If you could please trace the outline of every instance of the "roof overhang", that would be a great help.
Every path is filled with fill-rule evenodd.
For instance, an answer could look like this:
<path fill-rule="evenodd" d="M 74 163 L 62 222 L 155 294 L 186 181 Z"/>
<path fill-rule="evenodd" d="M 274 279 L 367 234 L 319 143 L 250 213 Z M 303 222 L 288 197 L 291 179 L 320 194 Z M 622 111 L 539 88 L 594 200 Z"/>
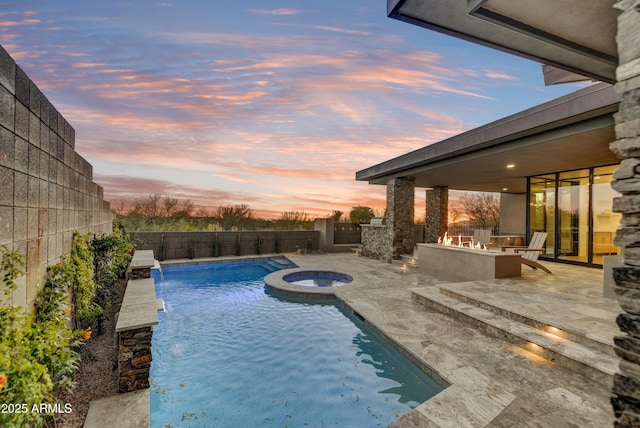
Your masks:
<path fill-rule="evenodd" d="M 496 0 L 387 0 L 388 16 L 436 31 L 527 58 L 597 80 L 615 84 L 615 71 L 618 61 L 615 37 L 619 11 L 614 8 L 610 0 L 540 0 L 532 1 Z"/>
<path fill-rule="evenodd" d="M 526 177 L 560 171 L 615 164 L 620 162 L 609 149 L 609 143 L 615 139 L 613 114 L 617 111 L 619 98 L 611 85 L 600 83 L 524 111 L 357 172 L 356 180 L 367 181 L 371 184 L 385 184 L 390 179 L 404 177 L 415 177 L 417 187 L 447 186 L 453 189 L 497 192 L 522 193 L 526 191 Z"/>

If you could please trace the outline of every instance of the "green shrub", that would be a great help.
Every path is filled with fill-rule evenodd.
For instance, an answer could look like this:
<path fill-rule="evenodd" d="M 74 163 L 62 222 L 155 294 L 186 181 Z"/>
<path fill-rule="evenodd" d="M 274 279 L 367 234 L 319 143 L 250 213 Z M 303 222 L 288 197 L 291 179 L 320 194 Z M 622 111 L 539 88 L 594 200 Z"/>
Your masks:
<path fill-rule="evenodd" d="M 0 304 L 0 383 L 0 403 L 19 403 L 25 405 L 26 412 L 0 413 L 0 426 L 38 426 L 43 424 L 46 415 L 31 411 L 32 406 L 43 403 L 54 404 L 59 390 L 73 387 L 73 380 L 79 355 L 71 348 L 78 343 L 82 332 L 75 334 L 68 328 L 64 307 L 66 303 L 66 294 L 48 282 L 38 295 L 36 301 L 36 314 L 30 314 L 18 307 L 10 304 L 11 294 L 17 287 L 15 280 L 24 275 L 21 269 L 24 265 L 23 257 L 15 250 L 10 251 L 3 246 L 1 255 L 2 285 L 5 298 Z"/>
<path fill-rule="evenodd" d="M 97 291 L 109 287 L 126 272 L 133 248 L 128 234 L 120 222 L 114 222 L 114 234 L 89 242 L 75 231 L 71 252 L 61 258 L 59 263 L 47 269 L 47 281 L 36 297 L 34 315 L 11 303 L 12 292 L 17 288 L 16 280 L 24 275 L 24 257 L 16 250 L 10 251 L 6 246 L 0 247 L 0 285 L 6 298 L 0 300 L 0 403 L 18 403 L 25 406 L 25 412 L 0 413 L 0 427 L 19 427 L 42 426 L 48 415 L 31 411 L 32 406 L 43 404 L 54 405 L 61 390 L 72 388 L 79 358 L 76 347 L 91 336 L 90 325 L 101 319 L 104 307 L 109 306 L 109 298 L 101 300 Z M 69 316 L 80 329 L 73 331 L 68 326 Z"/>
<path fill-rule="evenodd" d="M 131 254 L 134 247 L 124 226 L 121 221 L 115 220 L 113 226 L 113 233 L 110 235 L 104 235 L 99 238 L 95 238 L 89 242 L 89 247 L 93 256 L 94 280 L 96 288 L 92 303 L 95 307 L 108 308 L 113 297 L 113 286 L 116 282 L 118 278 L 123 278 L 125 274 L 131 259 Z M 103 313 L 96 313 L 95 321 L 98 329 L 97 333 L 102 334 Z"/>

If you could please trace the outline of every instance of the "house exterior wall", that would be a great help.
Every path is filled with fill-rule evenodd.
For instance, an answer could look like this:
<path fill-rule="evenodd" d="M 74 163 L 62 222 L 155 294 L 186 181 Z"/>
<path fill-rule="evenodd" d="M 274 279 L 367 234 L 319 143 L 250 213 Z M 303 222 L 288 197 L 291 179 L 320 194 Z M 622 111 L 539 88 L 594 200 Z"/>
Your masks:
<path fill-rule="evenodd" d="M 12 294 L 12 304 L 31 310 L 38 291 L 44 285 L 47 266 L 58 261 L 61 255 L 70 251 L 73 231 L 101 234 L 111 232 L 113 216 L 110 210 L 110 204 L 103 199 L 103 189 L 92 181 L 92 166 L 75 151 L 75 131 L 4 49 L 0 46 L 0 244 L 12 249 L 18 249 L 26 258 L 26 275 L 18 280 L 19 286 Z"/>
<path fill-rule="evenodd" d="M 526 235 L 526 204 L 527 206 L 526 194 L 513 194 L 501 193 L 500 198 L 500 234 L 505 235 Z"/>

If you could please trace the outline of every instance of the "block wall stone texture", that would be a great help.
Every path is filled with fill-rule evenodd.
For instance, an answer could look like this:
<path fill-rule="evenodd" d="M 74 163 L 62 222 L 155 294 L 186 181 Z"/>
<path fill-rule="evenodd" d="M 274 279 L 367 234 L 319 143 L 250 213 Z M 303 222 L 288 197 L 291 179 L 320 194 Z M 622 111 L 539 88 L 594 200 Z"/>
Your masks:
<path fill-rule="evenodd" d="M 11 295 L 12 303 L 31 310 L 38 291 L 45 282 L 47 266 L 54 263 L 71 248 L 72 232 L 76 230 L 83 234 L 94 233 L 99 235 L 111 232 L 113 217 L 109 203 L 103 200 L 101 187 L 92 182 L 92 166 L 75 151 L 75 132 L 71 126 L 4 49 L 0 46 L 0 245 L 6 245 L 11 249 L 18 249 L 26 258 L 26 275 L 19 280 L 19 288 Z"/>
<path fill-rule="evenodd" d="M 448 229 L 448 187 L 434 187 L 436 188 L 426 190 L 426 217 L 425 238 L 424 243 L 437 243 L 439 237 L 442 237 Z"/>
<path fill-rule="evenodd" d="M 614 268 L 615 293 L 623 311 L 617 318 L 617 323 L 623 334 L 614 339 L 616 353 L 621 359 L 618 371 L 615 375 L 611 401 L 616 419 L 614 426 L 619 427 L 640 427 L 640 165 L 640 0 L 622 0 L 614 6 L 621 11 L 618 18 L 617 41 L 619 57 L 619 63 L 616 73 L 617 82 L 615 87 L 621 98 L 619 110 L 615 115 L 616 125 L 616 139 L 609 147 L 621 160 L 621 165 L 614 175 L 613 188 L 620 192 L 621 196 L 614 199 L 613 211 L 622 213 L 621 224 L 616 234 L 615 244 L 623 248 L 623 267 Z"/>

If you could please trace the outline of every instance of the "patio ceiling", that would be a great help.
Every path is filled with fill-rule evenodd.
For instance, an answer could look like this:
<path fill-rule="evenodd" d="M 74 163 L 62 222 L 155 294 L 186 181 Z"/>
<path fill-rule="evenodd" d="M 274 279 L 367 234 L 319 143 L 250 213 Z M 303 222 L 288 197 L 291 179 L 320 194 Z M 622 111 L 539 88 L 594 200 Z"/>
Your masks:
<path fill-rule="evenodd" d="M 516 193 L 524 193 L 526 189 L 526 176 L 619 163 L 617 159 L 609 149 L 609 143 L 615 139 L 613 114 L 617 111 L 618 97 L 611 85 L 600 83 L 483 126 L 357 172 L 356 180 L 367 181 L 371 184 L 385 184 L 390 178 L 415 177 L 417 187 L 447 186 L 452 189 Z"/>
<path fill-rule="evenodd" d="M 387 0 L 387 8 L 389 17 L 521 56 L 598 80 L 615 83 L 615 71 L 618 61 L 615 37 L 618 12 L 609 0 L 540 0 L 532 1 L 510 0 Z"/>

